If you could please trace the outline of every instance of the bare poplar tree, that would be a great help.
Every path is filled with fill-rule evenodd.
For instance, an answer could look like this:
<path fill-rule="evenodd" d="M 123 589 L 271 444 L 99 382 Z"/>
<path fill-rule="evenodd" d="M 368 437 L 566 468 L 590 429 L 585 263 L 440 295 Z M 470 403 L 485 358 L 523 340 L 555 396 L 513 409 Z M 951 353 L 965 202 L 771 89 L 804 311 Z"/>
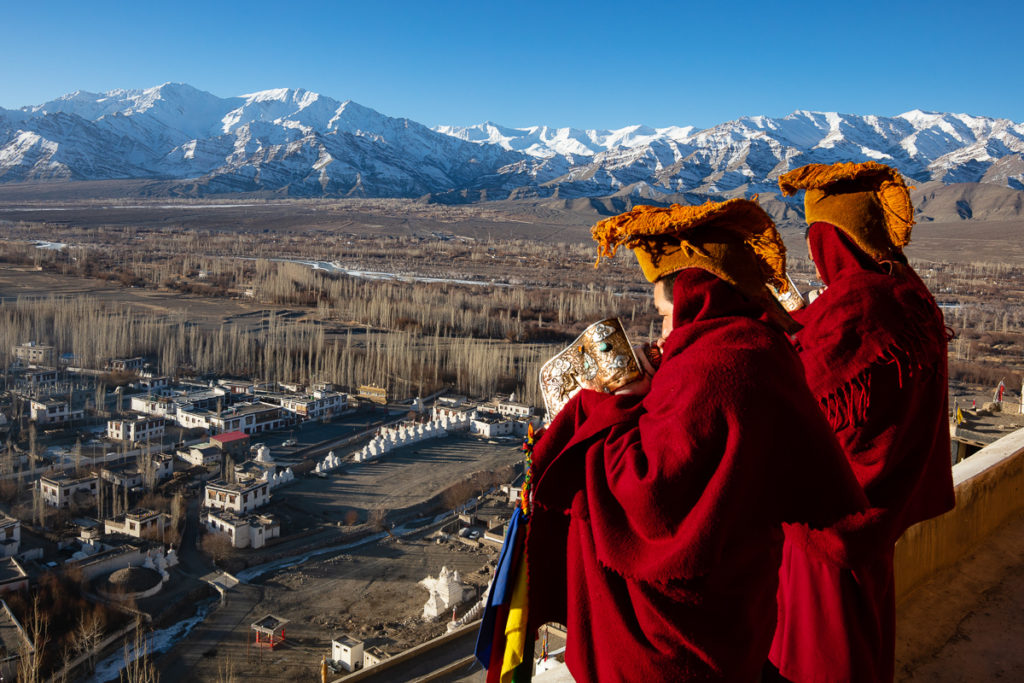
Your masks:
<path fill-rule="evenodd" d="M 87 665 L 89 673 L 95 669 L 96 650 L 103 637 L 104 629 L 104 619 L 99 609 L 82 611 L 73 635 L 74 650 L 79 655 L 87 655 Z"/>
<path fill-rule="evenodd" d="M 132 647 L 126 642 L 124 646 L 124 656 L 125 666 L 120 673 L 120 683 L 159 683 L 159 675 L 149 655 L 149 641 L 143 629 L 141 620 L 137 620 Z"/>
<path fill-rule="evenodd" d="M 44 679 L 42 668 L 45 648 L 48 642 L 48 618 L 39 606 L 39 597 L 35 595 L 25 625 L 27 641 L 23 641 L 19 652 L 18 675 L 18 681 L 22 683 L 43 683 Z"/>

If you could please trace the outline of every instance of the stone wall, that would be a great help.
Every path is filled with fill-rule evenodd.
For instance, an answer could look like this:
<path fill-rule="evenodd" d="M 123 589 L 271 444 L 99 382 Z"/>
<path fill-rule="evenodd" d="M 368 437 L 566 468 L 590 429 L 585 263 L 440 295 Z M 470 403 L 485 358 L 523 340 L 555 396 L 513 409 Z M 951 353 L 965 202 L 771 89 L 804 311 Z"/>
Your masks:
<path fill-rule="evenodd" d="M 897 602 L 906 596 L 912 589 L 938 570 L 952 565 L 968 553 L 1009 517 L 1024 508 L 1024 430 L 1018 430 L 987 446 L 952 468 L 956 493 L 956 507 L 943 515 L 911 527 L 896 544 L 894 562 Z"/>

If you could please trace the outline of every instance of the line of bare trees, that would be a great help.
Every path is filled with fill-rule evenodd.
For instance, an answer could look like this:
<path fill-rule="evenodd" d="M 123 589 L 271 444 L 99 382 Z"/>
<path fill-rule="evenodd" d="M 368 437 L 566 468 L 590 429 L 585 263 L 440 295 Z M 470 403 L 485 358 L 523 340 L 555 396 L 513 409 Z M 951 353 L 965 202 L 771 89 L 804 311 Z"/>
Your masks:
<path fill-rule="evenodd" d="M 514 388 L 528 400 L 536 400 L 536 368 L 589 322 L 612 315 L 622 318 L 633 337 L 655 336 L 653 317 L 629 256 L 606 263 L 599 278 L 588 267 L 594 252 L 586 244 L 554 245 L 512 240 L 476 242 L 404 236 L 358 236 L 340 234 L 258 233 L 239 231 L 165 231 L 117 227 L 79 234 L 89 244 L 56 251 L 16 242 L 0 242 L 0 259 L 68 272 L 116 279 L 127 284 L 173 289 L 211 296 L 241 296 L 271 305 L 307 307 L 321 322 L 366 327 L 337 337 L 314 325 L 296 325 L 270 316 L 264 333 L 256 336 L 227 324 L 212 333 L 179 322 L 139 315 L 84 300 L 76 305 L 36 300 L 29 305 L 44 308 L 38 316 L 16 305 L 13 312 L 0 311 L 0 356 L 25 339 L 47 340 L 92 365 L 115 355 L 144 354 L 159 357 L 164 372 L 214 372 L 299 381 L 327 380 L 348 386 L 369 382 L 386 385 L 396 394 L 412 394 L 450 383 L 466 394 L 485 394 L 502 387 Z M 924 262 L 913 264 L 946 309 L 947 322 L 958 334 L 949 351 L 960 376 L 983 375 L 1024 368 L 1023 267 L 997 263 L 945 264 Z M 421 275 L 484 264 L 496 272 L 518 274 L 532 286 L 465 286 L 449 283 L 383 281 L 334 275 L 303 264 L 274 260 L 270 256 L 344 261 L 396 272 L 411 268 Z M 806 286 L 815 280 L 813 266 L 807 258 L 788 259 L 796 281 Z M 84 342 L 74 329 L 77 322 L 100 332 Z M 13 231 L 33 235 L 28 224 Z"/>
<path fill-rule="evenodd" d="M 103 303 L 88 297 L 50 297 L 0 304 L 0 359 L 10 363 L 12 347 L 29 339 L 55 346 L 57 353 L 72 352 L 80 365 L 97 367 L 109 358 L 142 355 L 159 358 L 161 371 L 170 375 L 215 373 L 259 378 L 268 381 L 331 382 L 350 387 L 372 382 L 389 388 L 394 395 L 424 395 L 446 384 L 471 395 L 488 396 L 497 391 L 518 391 L 527 398 L 537 395 L 537 368 L 552 352 L 549 346 L 437 334 L 421 335 L 405 329 L 392 332 L 358 328 L 328 339 L 322 325 L 295 321 L 270 313 L 259 332 L 228 324 L 211 331 L 183 320 L 139 314 L 126 306 Z"/>

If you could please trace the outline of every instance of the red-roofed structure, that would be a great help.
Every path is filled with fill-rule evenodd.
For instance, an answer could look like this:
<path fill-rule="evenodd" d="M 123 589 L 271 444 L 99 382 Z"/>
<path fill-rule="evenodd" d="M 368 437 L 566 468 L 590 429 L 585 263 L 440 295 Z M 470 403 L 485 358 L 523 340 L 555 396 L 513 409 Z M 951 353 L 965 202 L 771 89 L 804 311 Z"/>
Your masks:
<path fill-rule="evenodd" d="M 236 455 L 247 451 L 250 441 L 250 436 L 242 431 L 231 431 L 210 437 L 210 442 L 218 447 L 227 454 Z"/>

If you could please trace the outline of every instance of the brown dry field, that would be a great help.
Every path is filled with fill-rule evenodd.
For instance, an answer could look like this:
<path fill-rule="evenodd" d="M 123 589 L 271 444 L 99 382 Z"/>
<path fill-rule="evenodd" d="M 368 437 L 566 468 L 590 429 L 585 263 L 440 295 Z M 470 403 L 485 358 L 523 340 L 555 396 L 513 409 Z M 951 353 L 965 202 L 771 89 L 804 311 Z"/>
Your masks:
<path fill-rule="evenodd" d="M 591 224 L 623 208 L 611 200 L 529 200 L 501 201 L 461 206 L 442 206 L 410 200 L 271 200 L 224 198 L 213 200 L 163 200 L 141 199 L 61 201 L 49 195 L 26 198 L 0 185 L 0 222 L 45 224 L 51 234 L 69 226 L 87 230 L 132 228 L 173 231 L 177 229 L 223 232 L 241 231 L 253 233 L 306 234 L 313 241 L 318 233 L 345 234 L 364 236 L 445 234 L 480 239 L 523 239 L 542 242 L 588 243 Z M 911 258 L 950 263 L 976 262 L 1017 263 L 1024 261 L 1024 219 L 1004 220 L 921 220 L 915 227 L 908 254 Z M 802 224 L 789 219 L 778 224 L 789 249 L 796 255 L 807 254 L 801 238 Z"/>
<path fill-rule="evenodd" d="M 191 321 L 207 329 L 215 329 L 223 323 L 231 323 L 255 329 L 260 325 L 261 316 L 252 314 L 274 310 L 280 312 L 284 309 L 233 298 L 210 298 L 145 288 L 126 288 L 117 283 L 99 279 L 37 271 L 26 267 L 0 264 L 0 300 L 13 300 L 20 296 L 77 295 L 90 297 L 101 303 L 124 304 L 136 311 L 158 317 L 179 318 Z"/>
<path fill-rule="evenodd" d="M 313 477 L 301 478 L 281 491 L 279 498 L 292 502 L 305 512 L 324 522 L 341 523 L 348 509 L 402 511 L 407 519 L 410 512 L 424 512 L 417 508 L 426 499 L 450 485 L 481 471 L 496 471 L 507 465 L 518 463 L 522 457 L 518 440 L 490 441 L 454 435 L 441 439 L 432 439 L 394 450 L 373 462 L 347 465 L 340 472 L 332 473 L 326 480 Z M 338 455 L 344 457 L 347 452 L 339 450 Z"/>
<path fill-rule="evenodd" d="M 531 202 L 500 202 L 463 206 L 445 206 L 422 203 L 412 200 L 288 200 L 266 201 L 228 198 L 205 201 L 134 200 L 73 202 L 46 201 L 19 201 L 6 198 L 0 185 L 0 221 L 42 223 L 57 229 L 68 226 L 87 229 L 104 229 L 128 227 L 147 229 L 271 232 L 283 234 L 325 232 L 366 236 L 385 235 L 427 235 L 438 232 L 477 239 L 501 239 L 518 238 L 545 241 L 577 242 L 588 238 L 589 226 L 602 217 L 594 207 L 551 200 Z"/>
<path fill-rule="evenodd" d="M 1024 220 L 1007 221 L 962 221 L 954 223 L 942 222 L 921 222 L 914 227 L 912 243 L 905 249 L 910 259 L 952 263 L 1003 263 L 1019 265 L 1024 263 Z"/>
<path fill-rule="evenodd" d="M 195 681 L 220 681 L 218 669 L 225 659 L 232 661 L 240 680 L 266 680 L 267 671 L 274 671 L 273 680 L 316 681 L 321 656 L 329 653 L 331 639 L 346 632 L 365 642 L 366 647 L 377 646 L 393 653 L 444 634 L 447 618 L 429 622 L 422 620 L 422 611 L 429 594 L 418 582 L 429 575 L 436 578 L 442 566 L 458 570 L 464 581 L 484 590 L 499 551 L 491 546 L 471 548 L 460 542 L 437 544 L 424 533 L 418 537 L 366 546 L 324 559 L 316 559 L 270 577 L 262 585 L 262 598 L 218 644 L 204 639 L 188 646 L 214 649 L 216 654 L 200 659 L 188 674 Z M 285 646 L 261 653 L 249 646 L 250 624 L 269 613 L 288 618 Z"/>

